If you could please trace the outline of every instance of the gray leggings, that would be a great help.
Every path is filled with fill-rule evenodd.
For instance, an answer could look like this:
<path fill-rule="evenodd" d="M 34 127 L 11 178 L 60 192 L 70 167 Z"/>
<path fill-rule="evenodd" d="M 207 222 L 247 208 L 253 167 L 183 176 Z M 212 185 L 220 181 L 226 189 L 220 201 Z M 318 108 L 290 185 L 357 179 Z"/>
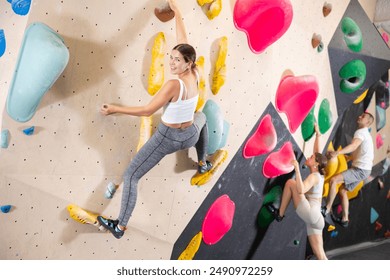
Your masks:
<path fill-rule="evenodd" d="M 137 186 L 139 179 L 143 176 L 156 165 L 157 165 L 164 156 L 175 152 L 195 146 L 197 153 L 198 159 L 205 162 L 208 142 L 208 133 L 205 114 L 201 112 L 197 112 L 194 117 L 194 121 L 192 125 L 184 129 L 171 128 L 161 123 L 159 125 L 157 130 L 138 152 L 133 159 L 125 172 L 124 177 L 122 196 L 121 207 L 120 213 L 118 219 L 120 225 L 125 227 L 129 220 L 135 206 L 137 197 Z"/>

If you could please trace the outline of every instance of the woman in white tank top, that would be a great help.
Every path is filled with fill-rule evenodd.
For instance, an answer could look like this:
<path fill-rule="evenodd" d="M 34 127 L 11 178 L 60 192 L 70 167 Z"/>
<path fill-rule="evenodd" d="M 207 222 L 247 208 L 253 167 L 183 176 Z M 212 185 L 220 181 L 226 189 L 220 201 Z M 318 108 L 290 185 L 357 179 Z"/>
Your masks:
<path fill-rule="evenodd" d="M 325 224 L 323 217 L 321 214 L 321 204 L 323 189 L 325 168 L 327 164 L 327 158 L 319 152 L 319 141 L 320 133 L 317 124 L 315 124 L 316 137 L 314 142 L 313 155 L 306 160 L 305 165 L 310 169 L 310 173 L 306 179 L 302 180 L 299 163 L 294 159 L 292 163 L 294 166 L 296 177 L 295 179 L 289 179 L 284 186 L 280 208 L 278 209 L 272 204 L 266 205 L 267 209 L 274 215 L 275 219 L 279 222 L 283 220 L 285 212 L 292 199 L 297 214 L 306 224 L 307 232 L 310 245 L 317 259 L 326 260 L 327 258 L 323 246 L 322 230 Z"/>
<path fill-rule="evenodd" d="M 136 203 L 138 181 L 164 157 L 169 154 L 195 146 L 198 157 L 198 173 L 204 173 L 211 169 L 212 165 L 206 159 L 206 154 L 208 142 L 208 134 L 205 115 L 201 112 L 194 114 L 197 103 L 198 91 L 198 81 L 195 62 L 196 58 L 195 49 L 187 43 L 187 37 L 181 14 L 174 0 L 168 0 L 170 7 L 175 14 L 176 32 L 178 45 L 171 50 L 169 66 L 172 74 L 177 75 L 179 79 L 172 79 L 165 83 L 159 91 L 147 105 L 141 106 L 121 106 L 110 104 L 102 104 L 101 113 L 107 115 L 118 113 L 134 116 L 150 116 L 160 109 L 165 108 L 162 120 L 156 131 L 149 140 L 145 143 L 132 160 L 123 177 L 123 188 L 120 212 L 117 219 L 113 220 L 98 216 L 99 223 L 113 234 L 119 240 L 123 235 Z"/>

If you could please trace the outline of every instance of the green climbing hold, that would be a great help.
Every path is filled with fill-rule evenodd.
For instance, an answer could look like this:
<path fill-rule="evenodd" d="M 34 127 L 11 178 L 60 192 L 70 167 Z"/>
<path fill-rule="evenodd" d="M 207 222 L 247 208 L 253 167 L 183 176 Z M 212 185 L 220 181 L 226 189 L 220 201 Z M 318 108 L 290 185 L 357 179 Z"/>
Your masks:
<path fill-rule="evenodd" d="M 274 219 L 274 216 L 269 212 L 265 206 L 266 204 L 271 203 L 276 207 L 274 208 L 279 208 L 280 206 L 281 197 L 282 193 L 282 188 L 279 186 L 274 186 L 264 197 L 263 203 L 259 213 L 257 222 L 259 227 L 264 229 L 267 228 Z"/>
<path fill-rule="evenodd" d="M 311 139 L 315 132 L 314 125 L 316 121 L 314 114 L 314 107 L 313 107 L 302 123 L 301 126 L 301 130 L 302 136 L 305 142 Z"/>
<path fill-rule="evenodd" d="M 360 52 L 362 48 L 363 44 L 363 40 L 362 33 L 359 27 L 356 22 L 352 19 L 348 17 L 343 18 L 343 19 L 341 23 L 341 27 L 342 31 L 344 34 L 344 39 L 349 49 L 355 52 Z"/>
<path fill-rule="evenodd" d="M 330 104 L 328 100 L 329 99 L 324 98 L 320 105 L 318 116 L 318 123 L 319 129 L 321 134 L 325 134 L 329 129 L 331 126 L 333 122 L 332 115 L 330 108 Z"/>
<path fill-rule="evenodd" d="M 340 69 L 339 74 L 339 75 L 341 79 L 340 84 L 340 88 L 342 92 L 347 93 L 352 93 L 361 87 L 365 81 L 366 77 L 366 67 L 365 63 L 361 60 L 352 60 L 347 63 Z"/>
<path fill-rule="evenodd" d="M 298 240 L 294 240 L 294 245 L 296 245 L 296 246 L 300 244 L 300 241 Z"/>

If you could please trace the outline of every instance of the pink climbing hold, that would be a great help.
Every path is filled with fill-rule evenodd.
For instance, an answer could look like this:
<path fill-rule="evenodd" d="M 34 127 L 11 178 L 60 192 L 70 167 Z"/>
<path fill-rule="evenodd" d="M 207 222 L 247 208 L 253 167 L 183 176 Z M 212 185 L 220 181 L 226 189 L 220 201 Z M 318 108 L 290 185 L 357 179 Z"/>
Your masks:
<path fill-rule="evenodd" d="M 203 236 L 203 240 L 206 244 L 211 245 L 216 243 L 221 240 L 224 235 L 229 231 L 232 226 L 235 209 L 235 205 L 228 195 L 222 195 L 212 204 L 207 213 L 203 222 L 202 229 Z"/>
<path fill-rule="evenodd" d="M 249 158 L 261 155 L 272 151 L 275 147 L 277 142 L 277 136 L 275 128 L 272 122 L 272 117 L 268 114 L 264 116 L 255 132 L 249 139 L 246 143 L 243 150 L 243 158 Z"/>
<path fill-rule="evenodd" d="M 234 23 L 237 29 L 246 33 L 250 49 L 255 53 L 261 53 L 269 46 L 275 42 L 287 31 L 291 24 L 293 16 L 293 9 L 290 0 L 237 0 L 234 7 L 233 15 Z"/>
<path fill-rule="evenodd" d="M 383 32 L 382 35 L 383 40 L 387 43 L 389 42 L 389 37 L 387 33 Z"/>
<path fill-rule="evenodd" d="M 319 91 L 319 88 L 317 80 L 315 76 L 309 75 L 300 76 L 286 75 L 280 81 L 276 94 L 276 109 L 280 112 L 284 112 L 287 116 L 290 130 L 293 134 L 302 123 L 313 107 L 317 99 Z"/>
<path fill-rule="evenodd" d="M 384 141 L 380 133 L 379 132 L 376 136 L 376 148 L 379 149 L 383 146 L 384 142 Z"/>
<path fill-rule="evenodd" d="M 281 175 L 286 174 L 294 170 L 292 163 L 292 161 L 295 157 L 291 142 L 287 141 L 282 147 L 279 151 L 271 153 L 265 160 L 263 167 L 263 175 L 268 178 L 273 178 Z"/>

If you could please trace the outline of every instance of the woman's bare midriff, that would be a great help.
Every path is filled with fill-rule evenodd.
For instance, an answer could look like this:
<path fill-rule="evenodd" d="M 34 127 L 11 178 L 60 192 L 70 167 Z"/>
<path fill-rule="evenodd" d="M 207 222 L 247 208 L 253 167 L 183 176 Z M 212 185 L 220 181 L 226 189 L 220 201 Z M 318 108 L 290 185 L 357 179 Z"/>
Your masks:
<path fill-rule="evenodd" d="M 169 124 L 162 121 L 163 124 L 169 127 L 177 129 L 183 129 L 187 128 L 192 125 L 193 121 L 184 122 L 184 123 L 173 124 Z"/>

